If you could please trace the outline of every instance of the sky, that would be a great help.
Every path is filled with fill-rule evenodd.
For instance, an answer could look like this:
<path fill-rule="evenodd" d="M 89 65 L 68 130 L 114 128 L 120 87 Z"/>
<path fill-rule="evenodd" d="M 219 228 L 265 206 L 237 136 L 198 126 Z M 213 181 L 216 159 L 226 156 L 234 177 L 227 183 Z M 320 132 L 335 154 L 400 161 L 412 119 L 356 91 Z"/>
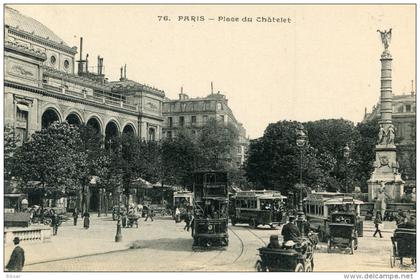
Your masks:
<path fill-rule="evenodd" d="M 105 73 L 110 80 L 119 79 L 121 65 L 127 64 L 127 78 L 165 90 L 166 97 L 177 98 L 182 85 L 189 97 L 201 97 L 210 94 L 210 82 L 213 81 L 215 90 L 225 94 L 237 120 L 242 122 L 251 139 L 262 136 L 268 124 L 282 120 L 310 121 L 328 118 L 344 118 L 357 123 L 363 119 L 365 107 L 370 111 L 380 98 L 380 57 L 383 47 L 377 29 L 392 29 L 392 40 L 389 48 L 393 58 L 393 87 L 394 95 L 411 92 L 411 80 L 415 80 L 415 5 L 372 5 L 166 5 L 9 5 L 14 9 L 43 23 L 71 46 L 79 46 L 79 38 L 84 37 L 83 53 L 89 53 L 90 65 L 95 64 L 97 55 L 104 57 Z M 287 23 L 257 22 L 257 17 L 269 17 L 284 18 Z M 204 21 L 195 22 L 184 21 L 186 16 L 205 17 Z M 252 18 L 253 22 L 241 22 L 244 17 Z M 239 18 L 239 22 L 226 21 L 231 17 Z M 169 20 L 159 20 L 159 16 L 168 16 Z M 226 17 L 219 22 L 219 17 Z"/>

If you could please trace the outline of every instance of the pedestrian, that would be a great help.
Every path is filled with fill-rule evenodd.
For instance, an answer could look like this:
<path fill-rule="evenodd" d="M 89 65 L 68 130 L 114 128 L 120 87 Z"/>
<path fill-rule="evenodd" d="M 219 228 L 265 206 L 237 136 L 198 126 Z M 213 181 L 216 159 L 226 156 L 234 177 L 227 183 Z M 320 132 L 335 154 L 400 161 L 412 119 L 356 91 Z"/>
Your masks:
<path fill-rule="evenodd" d="M 187 211 L 186 215 L 185 213 L 185 221 L 184 219 L 185 223 L 184 230 L 185 230 L 189 231 L 191 224 L 191 219 L 192 221 L 191 216 L 192 216 L 190 211 Z"/>
<path fill-rule="evenodd" d="M 375 231 L 373 235 L 373 237 L 376 237 L 376 234 L 379 233 L 380 238 L 383 238 L 381 232 L 379 228 L 379 224 L 382 224 L 381 214 L 378 210 L 376 213 L 376 216 L 374 222 L 376 230 Z"/>
<path fill-rule="evenodd" d="M 53 229 L 53 235 L 57 235 L 57 233 L 59 225 L 59 219 L 60 219 L 58 215 L 55 212 L 52 216 L 51 221 L 51 225 Z"/>
<path fill-rule="evenodd" d="M 22 271 L 25 262 L 25 258 L 24 251 L 19 245 L 20 241 L 19 237 L 15 237 L 13 240 L 15 247 L 12 253 L 9 261 L 7 265 L 6 264 L 6 269 L 11 272 L 18 272 Z"/>
<path fill-rule="evenodd" d="M 175 222 L 177 223 L 181 222 L 181 221 L 180 217 L 181 213 L 178 207 L 176 207 L 175 210 Z"/>
<path fill-rule="evenodd" d="M 90 223 L 90 214 L 87 212 L 85 212 L 83 216 L 84 217 L 83 224 L 83 225 L 85 229 L 89 229 Z"/>
<path fill-rule="evenodd" d="M 153 218 L 154 213 L 153 209 L 150 208 L 150 206 L 147 206 L 147 211 L 145 221 L 149 220 L 147 219 L 150 218 L 152 222 L 154 221 Z"/>
<path fill-rule="evenodd" d="M 75 227 L 77 224 L 78 217 L 79 213 L 79 211 L 77 207 L 75 207 L 72 215 L 73 217 L 73 223 Z"/>

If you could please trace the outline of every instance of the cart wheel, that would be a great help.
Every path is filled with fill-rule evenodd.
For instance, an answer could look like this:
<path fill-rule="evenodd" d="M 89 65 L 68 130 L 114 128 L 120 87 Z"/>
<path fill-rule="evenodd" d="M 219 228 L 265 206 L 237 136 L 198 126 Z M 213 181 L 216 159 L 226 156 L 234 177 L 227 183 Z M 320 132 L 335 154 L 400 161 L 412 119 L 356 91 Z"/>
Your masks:
<path fill-rule="evenodd" d="M 305 263 L 304 272 L 312 272 L 312 266 L 310 262 L 307 262 Z"/>
<path fill-rule="evenodd" d="M 255 220 L 253 219 L 252 219 L 249 224 L 250 227 L 255 229 L 256 227 L 257 229 L 257 224 Z"/>
<path fill-rule="evenodd" d="M 332 240 L 328 239 L 327 244 L 327 253 L 331 253 L 331 241 Z"/>
<path fill-rule="evenodd" d="M 258 260 L 256 263 L 255 268 L 256 266 L 256 271 L 259 272 L 266 272 L 267 270 L 263 265 L 261 260 Z"/>
<path fill-rule="evenodd" d="M 304 266 L 300 263 L 298 263 L 295 268 L 295 272 L 304 272 Z"/>
<path fill-rule="evenodd" d="M 351 242 L 350 250 L 350 254 L 354 254 L 355 243 L 353 239 Z"/>

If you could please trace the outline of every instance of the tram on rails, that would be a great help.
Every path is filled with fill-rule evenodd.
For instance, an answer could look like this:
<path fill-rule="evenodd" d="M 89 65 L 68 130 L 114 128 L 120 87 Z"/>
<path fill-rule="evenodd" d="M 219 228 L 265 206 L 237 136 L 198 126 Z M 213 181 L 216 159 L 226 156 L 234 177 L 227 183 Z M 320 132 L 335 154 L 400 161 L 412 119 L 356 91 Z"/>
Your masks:
<path fill-rule="evenodd" d="M 363 236 L 363 222 L 360 215 L 360 206 L 364 202 L 354 199 L 351 195 L 338 193 L 326 192 L 318 192 L 307 195 L 309 196 L 304 199 L 304 210 L 306 217 L 311 229 L 318 233 L 318 237 L 320 241 L 327 241 L 328 237 L 330 234 L 329 225 L 331 222 L 331 213 L 341 212 L 352 213 L 356 216 L 356 223 L 357 233 L 359 237 Z"/>
<path fill-rule="evenodd" d="M 194 196 L 193 203 L 194 218 L 192 224 L 193 249 L 208 248 L 219 248 L 227 246 L 229 241 L 228 236 L 228 186 L 227 173 L 222 171 L 198 171 L 193 173 L 194 178 L 193 191 Z"/>
<path fill-rule="evenodd" d="M 250 227 L 256 228 L 260 225 L 268 225 L 272 228 L 276 228 L 283 221 L 284 207 L 283 199 L 287 197 L 282 196 L 280 192 L 271 190 L 253 190 L 251 191 L 242 191 L 235 194 L 231 199 L 231 206 L 230 217 L 232 225 L 239 223 L 248 223 Z"/>

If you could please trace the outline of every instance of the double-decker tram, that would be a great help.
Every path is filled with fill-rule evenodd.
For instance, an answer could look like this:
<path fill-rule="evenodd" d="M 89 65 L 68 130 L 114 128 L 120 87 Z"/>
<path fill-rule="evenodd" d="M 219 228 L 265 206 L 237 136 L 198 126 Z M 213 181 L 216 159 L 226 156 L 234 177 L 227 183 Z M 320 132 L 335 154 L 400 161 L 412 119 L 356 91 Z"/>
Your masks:
<path fill-rule="evenodd" d="M 194 217 L 192 225 L 193 249 L 199 248 L 220 247 L 224 247 L 228 245 L 228 190 L 227 173 L 222 171 L 199 171 L 193 173 L 194 179 L 193 191 L 194 197 Z"/>
<path fill-rule="evenodd" d="M 330 234 L 329 229 L 329 224 L 332 222 L 331 217 L 332 213 L 353 213 L 356 218 L 356 224 L 358 236 L 363 236 L 363 222 L 360 215 L 360 206 L 364 202 L 354 199 L 351 195 L 345 194 L 326 192 L 310 193 L 304 200 L 304 209 L 307 221 L 309 222 L 311 229 L 317 232 L 320 241 L 326 241 Z"/>
<path fill-rule="evenodd" d="M 259 225 L 268 225 L 272 228 L 276 227 L 283 221 L 284 205 L 283 199 L 287 197 L 282 196 L 280 192 L 271 190 L 255 190 L 253 191 L 244 191 L 238 192 L 233 196 L 231 201 L 232 205 L 231 206 L 230 217 L 232 225 L 239 223 L 248 223 L 251 227 L 255 228 Z"/>

